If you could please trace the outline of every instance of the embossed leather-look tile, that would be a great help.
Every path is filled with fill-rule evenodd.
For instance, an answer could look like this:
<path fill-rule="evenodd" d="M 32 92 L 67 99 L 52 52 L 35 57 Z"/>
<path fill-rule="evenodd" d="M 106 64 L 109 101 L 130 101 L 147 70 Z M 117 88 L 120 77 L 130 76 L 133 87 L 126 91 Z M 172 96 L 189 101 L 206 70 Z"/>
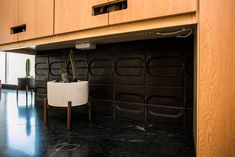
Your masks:
<path fill-rule="evenodd" d="M 160 125 L 167 125 L 173 127 L 187 128 L 193 123 L 192 119 L 193 115 L 191 111 L 193 107 L 193 86 L 194 70 L 193 37 L 183 39 L 177 38 L 168 38 L 148 40 L 127 42 L 108 44 L 98 44 L 96 50 L 91 50 L 83 51 L 72 48 L 37 52 L 36 63 L 40 72 L 40 68 L 46 67 L 46 61 L 45 54 L 48 58 L 49 70 L 49 76 L 48 80 L 60 78 L 59 71 L 59 67 L 66 62 L 69 74 L 71 75 L 71 66 L 68 57 L 70 50 L 76 51 L 75 59 L 77 64 L 78 78 L 82 80 L 88 80 L 90 85 L 90 94 L 93 98 L 92 106 L 94 115 L 99 115 L 116 119 L 122 119 L 150 123 L 154 123 Z M 42 97 L 46 94 L 43 86 L 43 82 L 38 81 L 36 93 L 36 99 L 38 104 L 42 104 Z M 36 76 L 36 80 L 44 79 L 43 74 L 47 72 L 45 70 Z M 44 64 L 40 64 L 42 61 Z"/>

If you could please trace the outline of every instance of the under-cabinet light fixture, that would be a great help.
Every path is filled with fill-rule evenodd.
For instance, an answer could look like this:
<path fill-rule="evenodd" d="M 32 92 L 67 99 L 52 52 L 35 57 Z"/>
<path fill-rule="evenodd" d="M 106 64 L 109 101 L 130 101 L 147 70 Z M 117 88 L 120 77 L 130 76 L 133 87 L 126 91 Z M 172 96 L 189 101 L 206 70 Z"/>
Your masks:
<path fill-rule="evenodd" d="M 95 49 L 96 49 L 96 44 L 92 43 L 76 43 L 76 46 L 75 44 L 76 49 L 84 50 Z"/>

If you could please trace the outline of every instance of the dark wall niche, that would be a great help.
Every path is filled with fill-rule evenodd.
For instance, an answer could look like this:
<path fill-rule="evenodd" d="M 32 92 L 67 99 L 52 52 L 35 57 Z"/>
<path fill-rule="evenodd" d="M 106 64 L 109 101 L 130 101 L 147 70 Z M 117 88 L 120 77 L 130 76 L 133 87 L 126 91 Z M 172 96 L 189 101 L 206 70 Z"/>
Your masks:
<path fill-rule="evenodd" d="M 79 51 L 74 49 L 77 53 L 76 60 L 79 80 L 89 80 L 90 95 L 93 97 L 92 107 L 94 115 L 98 115 L 112 117 L 116 119 L 123 119 L 149 123 L 154 123 L 162 125 L 167 125 L 176 127 L 192 129 L 193 119 L 193 38 L 182 39 L 173 38 L 139 41 L 112 44 L 98 45 L 96 50 Z M 63 64 L 67 65 L 69 73 L 71 73 L 71 66 L 68 57 L 69 51 L 72 49 L 65 49 L 45 51 L 41 51 L 37 52 L 35 70 L 36 68 L 36 102 L 42 104 L 44 96 L 46 98 L 46 81 L 51 80 L 60 79 L 59 69 Z"/>

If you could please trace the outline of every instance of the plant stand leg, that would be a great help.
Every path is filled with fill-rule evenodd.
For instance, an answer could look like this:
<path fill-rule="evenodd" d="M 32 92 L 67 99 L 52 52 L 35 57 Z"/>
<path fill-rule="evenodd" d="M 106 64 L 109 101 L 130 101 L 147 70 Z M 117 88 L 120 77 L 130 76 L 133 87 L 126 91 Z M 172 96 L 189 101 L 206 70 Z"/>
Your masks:
<path fill-rule="evenodd" d="M 91 121 L 91 96 L 88 102 L 88 115 L 89 121 Z"/>
<path fill-rule="evenodd" d="M 44 126 L 47 125 L 48 119 L 48 101 L 46 97 L 44 100 Z"/>
<path fill-rule="evenodd" d="M 68 102 L 67 113 L 67 129 L 70 130 L 71 126 L 71 116 L 72 102 L 70 101 Z"/>

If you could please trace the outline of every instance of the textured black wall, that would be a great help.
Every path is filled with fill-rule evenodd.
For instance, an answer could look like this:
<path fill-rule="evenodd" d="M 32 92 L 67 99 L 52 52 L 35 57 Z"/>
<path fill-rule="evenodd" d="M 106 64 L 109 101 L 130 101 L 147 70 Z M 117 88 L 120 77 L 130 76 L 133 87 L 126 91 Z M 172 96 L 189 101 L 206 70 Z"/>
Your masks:
<path fill-rule="evenodd" d="M 193 106 L 193 38 L 182 39 L 171 38 L 167 39 L 162 39 L 110 44 L 102 45 L 98 45 L 96 50 L 83 51 L 73 50 L 78 52 L 76 58 L 79 80 L 89 80 L 90 87 L 90 95 L 92 95 L 93 101 L 93 114 L 113 117 L 117 119 L 124 119 L 161 124 L 166 125 L 184 128 L 192 128 Z M 37 52 L 35 70 L 36 68 L 36 102 L 41 103 L 46 94 L 46 81 L 51 80 L 60 79 L 60 75 L 59 71 L 61 66 L 66 64 L 71 74 L 71 66 L 68 60 L 68 54 L 71 49 L 59 49 L 61 50 L 43 51 Z"/>

